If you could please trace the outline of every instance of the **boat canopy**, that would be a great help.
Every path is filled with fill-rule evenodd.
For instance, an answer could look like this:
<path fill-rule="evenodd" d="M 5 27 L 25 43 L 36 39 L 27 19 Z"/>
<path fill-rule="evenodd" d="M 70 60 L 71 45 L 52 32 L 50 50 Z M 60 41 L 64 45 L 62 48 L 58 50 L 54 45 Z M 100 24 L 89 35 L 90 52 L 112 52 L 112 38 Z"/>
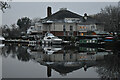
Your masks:
<path fill-rule="evenodd" d="M 54 37 L 56 37 L 51 33 L 46 33 L 45 36 Z"/>

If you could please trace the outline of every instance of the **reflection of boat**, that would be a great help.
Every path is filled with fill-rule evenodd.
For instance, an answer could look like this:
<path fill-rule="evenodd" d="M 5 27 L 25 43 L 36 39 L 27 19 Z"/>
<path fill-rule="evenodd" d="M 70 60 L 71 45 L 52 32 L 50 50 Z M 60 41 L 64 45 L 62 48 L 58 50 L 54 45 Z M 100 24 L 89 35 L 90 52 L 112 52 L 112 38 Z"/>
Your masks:
<path fill-rule="evenodd" d="M 2 54 L 2 48 L 6 45 L 4 44 L 0 44 L 0 54 Z"/>
<path fill-rule="evenodd" d="M 50 33 L 46 33 L 44 39 L 43 38 L 43 43 L 47 43 L 45 44 L 49 43 L 56 44 L 61 44 L 62 43 L 62 39 L 59 38 Z"/>
<path fill-rule="evenodd" d="M 48 54 L 53 54 L 53 53 L 58 51 L 63 49 L 61 47 L 57 47 L 47 46 L 45 48 L 44 46 L 44 51 Z"/>
<path fill-rule="evenodd" d="M 97 48 L 85 47 L 79 47 L 80 52 L 81 51 L 91 52 L 95 52 L 99 49 Z"/>
<path fill-rule="evenodd" d="M 36 46 L 32 47 L 34 46 L 28 48 L 27 51 L 30 55 L 39 55 L 37 54 L 41 55 L 44 55 L 43 50 L 45 53 L 46 54 L 52 54 L 61 50 L 62 50 L 62 49 L 61 45 L 54 45 L 52 46 Z"/>
<path fill-rule="evenodd" d="M 4 47 L 6 45 L 4 44 L 0 44 L 0 48 Z"/>
<path fill-rule="evenodd" d="M 112 37 L 105 37 L 105 40 L 103 41 L 109 42 L 113 41 L 114 38 Z"/>
<path fill-rule="evenodd" d="M 0 43 L 4 42 L 5 40 L 5 38 L 1 36 L 0 37 Z"/>
<path fill-rule="evenodd" d="M 40 45 L 36 45 L 34 46 L 29 46 L 29 49 L 28 47 L 27 51 L 30 55 L 42 53 L 42 49 L 43 50 L 41 46 Z"/>
<path fill-rule="evenodd" d="M 97 47 L 103 47 L 104 45 L 103 46 L 104 42 L 102 39 L 103 38 L 93 38 L 91 39 L 80 39 L 79 44 L 80 46 L 84 46 Z"/>
<path fill-rule="evenodd" d="M 85 68 L 84 69 L 86 72 L 88 68 L 94 66 L 98 65 L 98 61 L 100 61 L 104 60 L 105 56 L 110 55 L 108 54 L 112 54 L 113 53 L 105 52 L 96 52 L 93 54 L 88 54 L 89 52 L 72 53 L 70 53 L 65 51 L 61 52 L 63 51 L 60 52 L 60 50 L 59 52 L 60 48 L 54 48 L 50 46 L 51 47 L 44 47 L 45 55 L 44 53 L 42 54 L 37 54 L 40 56 L 35 57 L 35 55 L 33 55 L 33 57 L 35 61 L 40 63 L 42 65 L 47 66 L 48 76 L 49 78 L 51 75 L 51 69 L 53 69 L 58 72 L 62 75 L 69 73 L 75 70 L 77 70 L 81 68 Z M 54 54 L 52 53 L 57 52 Z M 50 54 L 52 55 L 49 55 Z"/>

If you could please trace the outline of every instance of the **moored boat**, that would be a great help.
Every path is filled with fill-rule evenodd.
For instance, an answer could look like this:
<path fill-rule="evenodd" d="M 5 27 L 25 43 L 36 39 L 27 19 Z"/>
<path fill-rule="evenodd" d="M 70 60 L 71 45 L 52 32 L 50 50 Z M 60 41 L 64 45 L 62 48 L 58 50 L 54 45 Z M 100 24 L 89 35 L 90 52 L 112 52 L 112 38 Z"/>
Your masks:
<path fill-rule="evenodd" d="M 42 43 L 47 44 L 61 44 L 62 43 L 62 39 L 61 39 L 56 36 L 55 37 L 52 33 L 48 33 L 48 31 L 45 35 L 45 37 L 43 39 Z"/>

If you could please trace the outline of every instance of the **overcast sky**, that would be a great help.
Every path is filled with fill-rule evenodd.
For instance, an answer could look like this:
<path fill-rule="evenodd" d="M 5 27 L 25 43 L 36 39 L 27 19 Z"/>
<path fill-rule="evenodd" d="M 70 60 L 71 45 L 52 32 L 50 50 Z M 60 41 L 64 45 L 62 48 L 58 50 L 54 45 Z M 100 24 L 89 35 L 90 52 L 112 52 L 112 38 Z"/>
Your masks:
<path fill-rule="evenodd" d="M 100 9 L 105 7 L 106 6 L 110 5 L 117 6 L 117 2 L 10 2 L 12 3 L 8 3 L 11 5 L 11 9 L 7 9 L 5 12 L 5 13 L 2 14 L 2 18 L 3 16 L 2 21 L 3 25 L 6 24 L 10 25 L 11 24 L 16 23 L 19 18 L 24 17 L 26 16 L 30 18 L 30 19 L 38 17 L 42 18 L 46 17 L 46 10 L 48 6 L 52 7 L 52 13 L 58 12 L 57 11 L 61 8 L 67 8 L 67 9 L 80 15 L 84 15 L 82 14 L 87 13 L 88 15 L 95 14 L 101 11 L 100 10 Z"/>

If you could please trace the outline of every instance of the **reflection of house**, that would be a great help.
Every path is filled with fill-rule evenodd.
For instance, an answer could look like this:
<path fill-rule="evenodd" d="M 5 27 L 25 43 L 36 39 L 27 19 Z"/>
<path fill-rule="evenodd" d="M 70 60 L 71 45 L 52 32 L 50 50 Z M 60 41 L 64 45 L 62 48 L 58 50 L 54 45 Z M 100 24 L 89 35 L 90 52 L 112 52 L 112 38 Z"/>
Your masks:
<path fill-rule="evenodd" d="M 41 48 L 35 50 L 35 49 L 30 51 L 29 49 L 28 51 L 31 55 L 32 53 L 34 58 L 34 54 L 35 55 L 39 54 L 41 57 L 36 57 L 38 58 L 41 60 L 43 60 L 47 62 L 74 62 L 84 60 L 93 60 L 91 61 L 95 60 L 98 60 L 103 59 L 105 55 L 112 54 L 112 52 L 107 52 L 101 49 L 96 50 L 96 48 L 86 48 L 84 47 L 81 51 L 81 47 L 79 52 L 77 51 L 76 53 L 76 50 L 66 50 L 63 48 L 61 47 L 63 46 L 43 46 L 43 49 Z M 39 58 L 43 58 L 41 59 Z M 84 50 L 86 51 L 83 51 Z"/>
<path fill-rule="evenodd" d="M 35 58 L 34 56 L 34 60 L 38 62 L 42 65 L 48 66 L 47 67 L 47 74 L 49 78 L 51 75 L 51 73 L 52 69 L 53 69 L 58 72 L 62 75 L 68 75 L 66 74 L 72 72 L 81 68 L 85 68 L 84 69 L 86 72 L 88 68 L 94 66 L 98 65 L 97 61 L 102 60 L 104 60 L 104 56 L 108 54 L 107 52 L 100 53 L 91 55 L 92 54 L 88 55 L 87 53 L 85 54 L 86 53 L 73 54 L 65 53 L 65 54 L 58 52 L 59 53 L 49 55 L 47 54 L 41 54 L 41 57 L 39 53 L 39 57 Z"/>
<path fill-rule="evenodd" d="M 109 54 L 105 52 L 103 53 L 99 53 L 101 52 L 94 54 L 94 52 L 92 56 L 92 54 L 87 54 L 87 52 L 85 53 L 72 54 L 66 53 L 62 54 L 64 53 L 58 54 L 59 53 L 48 55 L 49 54 L 44 54 L 40 55 L 43 57 L 40 57 L 44 59 L 41 59 L 47 62 L 65 62 L 63 61 L 67 62 L 71 62 L 72 60 L 72 62 L 86 60 L 86 61 L 91 60 L 100 60 L 104 58 L 104 54 L 105 55 Z"/>
<path fill-rule="evenodd" d="M 110 51 L 106 52 L 103 48 L 99 48 L 103 50 L 93 50 L 93 49 L 94 48 L 90 48 L 88 49 L 92 49 L 92 51 L 91 50 L 87 52 L 86 49 L 87 49 L 89 48 L 84 49 L 86 51 L 79 52 L 75 50 L 71 49 L 67 47 L 68 48 L 61 46 L 55 45 L 53 46 L 37 46 L 33 48 L 34 47 L 32 47 L 27 50 L 30 55 L 31 59 L 36 62 L 40 63 L 42 65 L 47 66 L 47 76 L 50 77 L 51 75 L 51 73 L 52 69 L 58 72 L 62 75 L 67 75 L 69 73 L 79 69 L 85 69 L 83 70 L 87 71 L 87 69 L 94 66 L 98 66 L 100 62 L 104 62 L 104 58 L 109 57 L 107 56 L 113 53 Z M 51 52 L 53 53 L 50 53 Z"/>
<path fill-rule="evenodd" d="M 40 51 L 41 53 L 39 53 L 38 49 L 36 53 L 35 52 L 31 54 L 31 58 L 37 62 L 38 62 L 42 65 L 48 66 L 47 67 L 47 74 L 49 78 L 51 75 L 51 73 L 52 69 L 53 69 L 58 72 L 62 75 L 66 75 L 66 74 L 79 69 L 82 68 L 84 68 L 85 71 L 90 67 L 98 65 L 97 61 L 105 60 L 104 59 L 104 57 L 109 54 L 109 52 L 96 52 L 88 54 L 90 53 L 88 52 L 83 52 L 77 53 L 79 52 L 74 53 L 71 49 L 70 51 L 66 50 L 60 50 L 60 47 L 56 46 L 58 47 L 54 47 L 50 46 L 51 47 L 43 47 L 44 49 L 42 50 Z M 52 54 L 49 54 L 49 51 L 50 53 L 52 49 Z M 110 53 L 111 55 L 112 53 L 112 52 Z M 42 52 L 41 51 L 44 51 Z"/>
<path fill-rule="evenodd" d="M 42 20 L 38 23 L 43 24 L 40 26 L 43 31 L 43 33 L 47 32 L 47 31 L 52 33 L 57 36 L 70 36 L 75 35 L 73 36 L 81 35 L 88 34 L 88 32 L 98 30 L 98 31 L 100 30 L 104 30 L 104 28 L 100 25 L 99 24 L 96 20 L 89 16 L 85 13 L 84 16 L 79 16 L 81 15 L 72 12 L 68 10 L 66 9 L 68 8 L 62 8 L 57 12 L 53 14 L 52 15 L 51 8 L 52 7 L 48 7 L 47 10 L 47 14 L 49 15 L 45 18 L 41 19 Z"/>

